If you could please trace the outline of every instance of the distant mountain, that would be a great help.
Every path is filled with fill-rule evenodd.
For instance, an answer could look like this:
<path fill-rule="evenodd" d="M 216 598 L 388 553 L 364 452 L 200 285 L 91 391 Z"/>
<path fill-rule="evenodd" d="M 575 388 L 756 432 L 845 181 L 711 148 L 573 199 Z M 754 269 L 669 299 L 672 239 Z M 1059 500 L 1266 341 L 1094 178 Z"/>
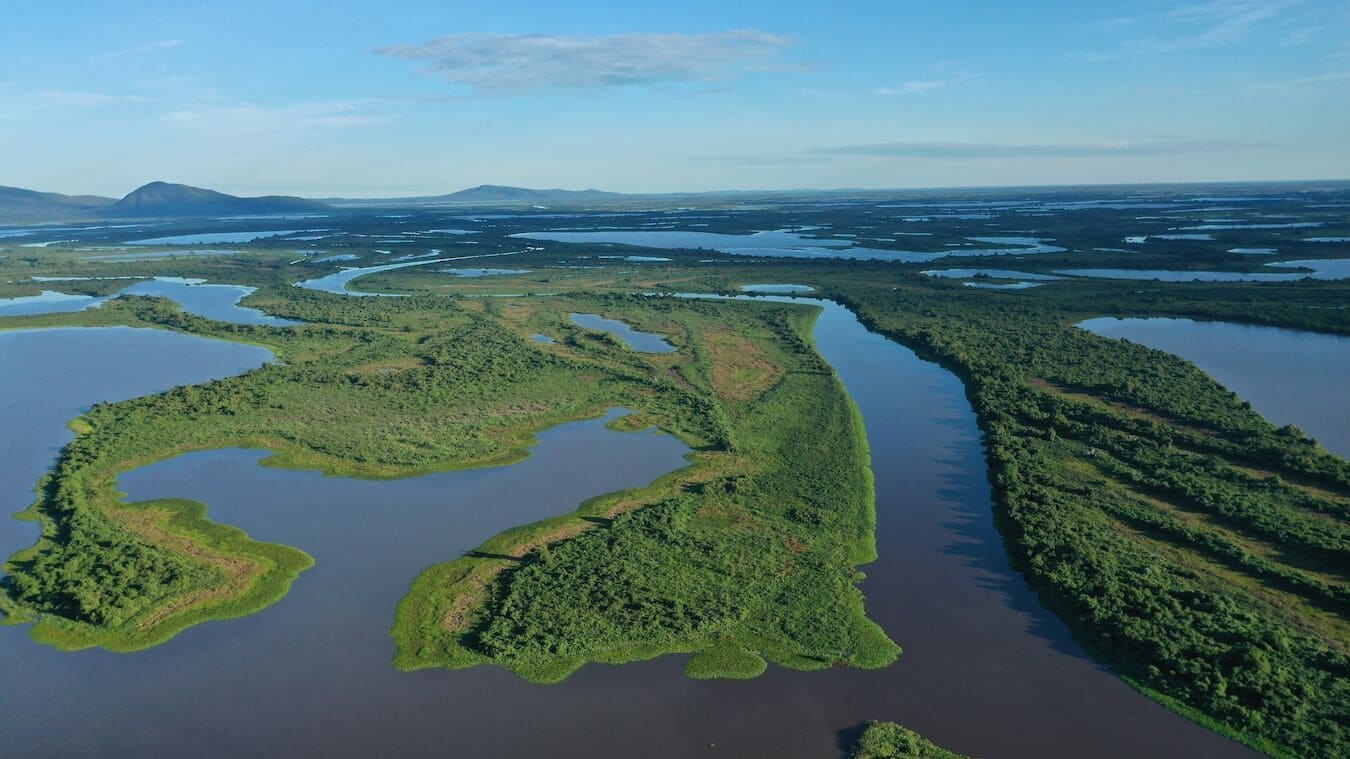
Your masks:
<path fill-rule="evenodd" d="M 438 197 L 446 202 L 517 202 L 540 203 L 613 200 L 625 197 L 622 193 L 607 192 L 593 189 L 579 190 L 545 189 L 532 189 L 492 185 L 481 185 L 476 187 Z"/>
<path fill-rule="evenodd" d="M 534 189 L 494 185 L 482 185 L 444 195 L 392 198 L 348 199 L 333 198 L 326 201 L 336 204 L 394 205 L 399 204 L 421 205 L 452 204 L 522 204 L 569 205 L 620 200 L 635 197 L 625 194 L 589 189 L 584 190 Z"/>
<path fill-rule="evenodd" d="M 107 208 L 99 215 L 108 216 L 144 218 L 199 217 L 233 214 L 267 214 L 323 212 L 330 209 L 325 203 L 289 196 L 239 197 L 191 186 L 161 182 L 152 182 L 133 191 Z"/>
<path fill-rule="evenodd" d="M 115 199 L 96 196 L 73 196 L 8 187 L 0 187 L 0 222 L 29 222 L 52 221 L 98 216 L 105 209 L 115 203 Z"/>

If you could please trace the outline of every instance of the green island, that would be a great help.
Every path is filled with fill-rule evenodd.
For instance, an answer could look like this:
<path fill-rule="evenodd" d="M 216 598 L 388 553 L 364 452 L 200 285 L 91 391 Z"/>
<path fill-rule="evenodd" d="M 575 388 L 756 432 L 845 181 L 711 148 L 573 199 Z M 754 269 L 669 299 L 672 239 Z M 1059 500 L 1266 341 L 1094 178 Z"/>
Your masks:
<path fill-rule="evenodd" d="M 1136 288 L 1085 278 L 1027 290 L 983 291 L 891 262 L 820 260 L 737 261 L 696 250 L 641 267 L 553 267 L 558 249 L 523 251 L 503 236 L 516 276 L 457 281 L 420 267 L 363 276 L 361 290 L 406 297 L 353 297 L 297 288 L 290 251 L 263 246 L 246 256 L 136 262 L 137 276 L 196 276 L 258 287 L 242 303 L 304 324 L 283 328 L 221 323 L 185 313 L 167 300 L 124 296 L 88 312 L 3 318 L 0 328 L 118 325 L 144 326 L 266 346 L 278 361 L 240 376 L 94 408 L 71 424 L 75 432 L 25 517 L 42 522 L 42 541 L 9 559 L 3 606 L 9 623 L 31 622 L 34 638 L 64 648 L 140 649 L 160 643 L 189 625 L 253 612 L 279 600 L 312 560 L 297 548 L 259 542 L 208 519 L 207 505 L 176 501 L 124 504 L 115 489 L 118 474 L 184 452 L 238 446 L 268 449 L 267 465 L 369 479 L 516 462 L 540 430 L 622 406 L 635 412 L 616 423 L 630 430 L 655 426 L 690 446 L 689 465 L 643 488 L 597 497 L 568 514 L 503 532 L 466 556 L 449 556 L 414 579 L 391 624 L 400 670 L 497 664 L 535 682 L 557 682 L 588 662 L 622 663 L 682 652 L 692 678 L 755 678 L 771 663 L 798 669 L 887 667 L 901 651 L 866 614 L 863 566 L 874 559 L 875 510 L 867 444 L 857 409 L 811 340 L 815 306 L 650 297 L 685 292 L 730 294 L 752 282 L 802 282 L 853 311 L 866 326 L 960 376 L 982 429 L 999 528 L 1014 566 L 1089 652 L 1150 698 L 1273 757 L 1336 756 L 1350 748 L 1350 465 L 1291 425 L 1276 427 L 1190 362 L 1135 343 L 1100 337 L 1074 325 L 1095 316 L 1163 316 L 1244 322 L 1350 336 L 1341 281 L 1165 283 Z M 86 263 L 77 252 L 58 249 L 0 261 L 0 272 L 16 278 L 30 272 L 77 276 L 129 267 Z M 572 312 L 596 313 L 663 336 L 676 351 L 644 354 L 568 320 Z M 857 756 L 950 756 L 897 726 L 873 724 Z M 1017 266 L 1048 273 L 1070 257 L 1047 255 Z M 93 280 L 62 289 L 104 295 L 118 288 Z M 37 285 L 9 283 L 0 296 L 33 294 Z"/>
<path fill-rule="evenodd" d="M 877 721 L 872 721 L 867 724 L 855 743 L 849 755 L 851 759 L 970 759 L 969 757 L 944 749 L 918 734 L 896 723 Z"/>

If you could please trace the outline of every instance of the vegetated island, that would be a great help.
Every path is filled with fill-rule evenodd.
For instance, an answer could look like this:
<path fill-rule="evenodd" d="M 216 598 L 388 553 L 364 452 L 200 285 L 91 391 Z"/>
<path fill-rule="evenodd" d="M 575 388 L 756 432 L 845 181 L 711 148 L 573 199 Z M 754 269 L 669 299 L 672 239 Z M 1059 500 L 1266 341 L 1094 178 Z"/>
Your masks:
<path fill-rule="evenodd" d="M 911 730 L 893 722 L 871 721 L 866 726 L 849 753 L 849 759 L 971 759 L 973 758 L 947 750 Z"/>

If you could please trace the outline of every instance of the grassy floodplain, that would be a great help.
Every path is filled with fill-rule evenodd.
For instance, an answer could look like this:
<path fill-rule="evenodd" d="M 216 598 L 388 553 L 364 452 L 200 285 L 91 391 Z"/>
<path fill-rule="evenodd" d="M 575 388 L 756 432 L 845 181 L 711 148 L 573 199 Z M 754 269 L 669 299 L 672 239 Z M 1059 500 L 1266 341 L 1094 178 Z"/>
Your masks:
<path fill-rule="evenodd" d="M 578 513 L 502 534 L 468 556 L 428 569 L 416 582 L 400 608 L 394 630 L 400 668 L 460 667 L 493 661 L 537 681 L 557 681 L 588 660 L 617 663 L 673 652 L 697 652 L 685 670 L 693 677 L 754 677 L 764 670 L 764 658 L 792 667 L 815 669 L 841 663 L 872 667 L 888 664 L 898 652 L 877 626 L 863 620 L 853 567 L 874 559 L 871 479 L 860 418 L 831 371 L 809 345 L 810 311 L 755 304 L 743 310 L 705 309 L 686 301 L 627 297 L 608 302 L 602 312 L 671 336 L 696 362 L 667 369 L 670 381 L 715 397 L 724 440 L 700 453 L 691 472 L 668 477 L 643 491 L 601 497 L 582 506 Z M 567 299 L 552 299 L 539 306 L 513 300 L 500 308 L 529 331 L 560 334 Z"/>
<path fill-rule="evenodd" d="M 171 502 L 123 505 L 114 490 L 116 474 L 182 452 L 238 445 L 270 449 L 269 465 L 364 477 L 396 477 L 452 468 L 504 464 L 520 459 L 538 430 L 620 405 L 638 410 L 625 424 L 657 424 L 696 449 L 689 467 L 646 488 L 596 499 L 574 514 L 505 533 L 469 557 L 428 570 L 403 602 L 395 627 L 400 666 L 457 666 L 494 660 L 536 680 L 556 680 L 587 660 L 619 661 L 671 652 L 702 652 L 690 662 L 690 675 L 745 677 L 763 671 L 764 657 L 796 667 L 883 666 L 899 651 L 865 615 L 855 566 L 873 559 L 873 504 L 866 446 L 856 411 L 836 378 L 808 343 L 813 309 L 593 296 L 503 302 L 438 298 L 351 298 L 280 287 L 259 297 L 272 311 L 309 324 L 285 329 L 220 324 L 184 314 L 163 301 L 128 297 L 91 312 L 10 319 L 7 327 L 130 323 L 254 342 L 274 349 L 280 361 L 244 375 L 121 403 L 98 405 L 74 423 L 78 438 L 67 447 L 26 516 L 43 521 L 43 541 L 12 559 L 6 607 L 12 621 L 34 620 L 34 637 L 62 647 L 131 650 L 159 642 L 191 623 L 253 611 L 279 598 L 310 559 L 297 549 L 261 543 L 205 519 L 205 506 Z M 646 546 L 666 552 L 655 567 L 614 569 L 604 592 L 624 602 L 598 608 L 578 597 L 575 618 L 541 608 L 538 601 L 569 585 L 568 577 L 600 573 Z M 566 315 L 574 310 L 599 312 L 669 336 L 683 350 L 662 356 L 634 353 L 609 335 L 572 326 Z M 490 628 L 477 602 L 494 597 Z M 548 347 L 527 338 L 539 331 L 559 340 Z"/>

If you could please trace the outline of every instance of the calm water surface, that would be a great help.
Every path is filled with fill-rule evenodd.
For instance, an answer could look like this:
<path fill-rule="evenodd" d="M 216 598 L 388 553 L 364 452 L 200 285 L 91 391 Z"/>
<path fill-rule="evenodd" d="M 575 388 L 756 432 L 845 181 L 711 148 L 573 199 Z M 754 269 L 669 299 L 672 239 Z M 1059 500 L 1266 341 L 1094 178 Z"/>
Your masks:
<path fill-rule="evenodd" d="M 615 335 L 633 350 L 650 353 L 666 353 L 673 352 L 677 349 L 659 335 L 635 330 L 622 321 L 605 318 L 597 314 L 572 313 L 568 316 L 572 322 L 587 329 L 602 331 Z"/>
<path fill-rule="evenodd" d="M 1057 280 L 1062 278 L 1056 276 L 1002 269 L 976 268 L 955 268 L 951 269 L 936 269 L 923 271 L 923 275 L 942 278 L 968 279 L 981 276 L 998 279 L 1041 281 Z"/>
<path fill-rule="evenodd" d="M 379 272 L 443 262 L 498 257 L 518 254 L 517 253 L 503 253 L 415 260 L 373 266 L 345 268 L 338 272 L 324 276 L 294 283 L 299 287 L 345 295 L 367 296 L 382 295 L 396 295 L 391 293 L 371 293 L 348 290 L 348 285 L 352 280 L 365 275 Z"/>
<path fill-rule="evenodd" d="M 1350 398 L 1345 387 L 1350 374 L 1350 337 L 1263 326 L 1164 318 L 1098 318 L 1082 322 L 1079 326 L 1106 337 L 1123 338 L 1183 357 L 1252 404 L 1256 410 L 1277 426 L 1292 422 L 1337 455 L 1350 458 Z"/>
<path fill-rule="evenodd" d="M 189 234 L 151 238 L 132 241 L 125 243 L 131 245 L 188 245 L 249 242 L 260 239 L 282 236 L 293 234 L 307 230 L 278 230 L 276 231 L 243 231 Z"/>
<path fill-rule="evenodd" d="M 290 326 L 301 322 L 271 316 L 259 309 L 240 306 L 239 302 L 257 288 L 247 286 L 224 284 L 208 284 L 206 280 L 171 277 L 158 277 L 126 288 L 118 294 L 163 297 L 179 303 L 186 312 L 221 322 L 275 326 Z"/>
<path fill-rule="evenodd" d="M 673 249 L 711 249 L 734 255 L 803 258 L 834 258 L 907 262 L 926 262 L 949 256 L 967 256 L 1061 252 L 1066 249 L 1048 244 L 1037 238 L 1019 237 L 973 237 L 969 239 L 982 243 L 1008 247 L 986 248 L 961 248 L 937 252 L 926 252 L 877 249 L 857 246 L 849 239 L 815 238 L 802 235 L 800 230 L 775 230 L 755 232 L 750 234 L 729 234 L 694 231 L 662 230 L 629 230 L 573 231 L 560 230 L 541 232 L 512 234 L 517 238 L 573 243 L 613 243 L 637 246 Z"/>
<path fill-rule="evenodd" d="M 239 306 L 241 299 L 255 291 L 254 287 L 224 284 L 209 284 L 203 279 L 171 277 L 156 277 L 125 287 L 114 295 L 100 297 L 45 291 L 40 295 L 0 300 L 0 316 L 73 312 L 100 305 L 116 295 L 135 295 L 165 298 L 177 302 L 185 312 L 222 322 L 276 326 L 294 325 L 298 322 L 271 316 L 258 309 Z"/>
<path fill-rule="evenodd" d="M 958 379 L 866 329 L 848 311 L 828 303 L 814 334 L 822 352 L 837 369 L 866 417 L 877 487 L 879 561 L 865 567 L 868 611 L 906 651 L 897 665 L 877 672 L 840 669 L 806 673 L 771 667 L 763 678 L 744 682 L 695 682 L 682 677 L 683 657 L 673 656 L 621 667 L 591 665 L 558 686 L 534 686 L 496 668 L 396 673 L 387 632 L 395 603 L 419 569 L 468 549 L 505 527 L 568 510 L 588 495 L 646 481 L 681 464 L 682 447 L 668 436 L 610 433 L 597 422 L 566 425 L 543 434 L 532 458 L 516 466 L 382 482 L 355 481 L 256 467 L 260 452 L 229 450 L 191 454 L 127 474 L 119 482 L 134 498 L 174 496 L 204 499 L 216 519 L 310 551 L 318 562 L 281 602 L 254 616 L 195 627 L 163 646 L 139 654 L 59 653 L 31 643 L 22 628 L 0 628 L 8 739 L 34 753 L 133 756 L 214 755 L 688 757 L 840 757 L 853 729 L 868 718 L 897 719 L 956 749 L 988 757 L 1245 757 L 1249 752 L 1155 705 L 1092 663 L 1010 570 L 994 527 L 979 431 Z M 41 425 L 50 441 L 34 470 L 7 473 L 7 488 L 26 491 L 63 438 L 51 431 L 103 390 L 103 374 L 76 371 L 69 399 Z M 38 353 L 10 381 L 23 384 L 43 354 Z M 30 414 L 20 406 L 6 408 L 1 423 Z M 31 447 L 26 436 L 5 442 L 20 451 Z"/>
<path fill-rule="evenodd" d="M 70 294 L 54 291 L 43 291 L 38 295 L 7 298 L 0 298 L 0 316 L 30 315 L 80 311 L 98 305 L 108 298 L 77 294 Z"/>
<path fill-rule="evenodd" d="M 747 284 L 740 287 L 741 291 L 751 293 L 780 294 L 813 292 L 815 288 L 807 285 L 793 284 Z"/>
<path fill-rule="evenodd" d="M 532 270 L 518 269 L 486 268 L 447 268 L 436 270 L 439 272 L 452 274 L 464 278 L 477 278 L 499 276 L 508 276 L 528 273 Z"/>
<path fill-rule="evenodd" d="M 206 250 L 182 250 L 159 252 L 152 252 L 128 254 L 113 254 L 89 256 L 87 260 L 96 261 L 103 261 L 109 263 L 121 263 L 145 260 L 153 260 L 165 258 L 200 256 L 236 255 L 243 252 L 238 250 L 229 250 L 210 249 Z"/>
<path fill-rule="evenodd" d="M 184 335 L 164 330 L 124 327 L 0 330 L 0 509 L 6 516 L 27 508 L 34 499 L 33 488 L 60 449 L 73 437 L 65 425 L 96 402 L 123 400 L 186 385 L 239 374 L 270 361 L 273 353 L 260 347 Z M 35 524 L 0 519 L 0 555 L 6 558 L 15 551 L 31 545 L 37 533 Z M 13 671 L 0 664 L 0 672 Z M 0 627 L 0 636 L 9 633 Z"/>
<path fill-rule="evenodd" d="M 962 282 L 963 286 L 979 289 L 1006 290 L 1019 290 L 1028 289 L 1040 286 L 1045 282 L 1025 282 L 997 283 L 976 281 Z"/>
<path fill-rule="evenodd" d="M 1192 271 L 1129 269 L 1059 269 L 1056 273 L 1072 276 L 1126 280 L 1155 280 L 1169 282 L 1284 282 L 1304 279 L 1337 280 L 1350 278 L 1350 259 L 1311 259 L 1268 263 L 1268 267 L 1312 269 L 1311 272 L 1270 273 L 1262 272 Z"/>

